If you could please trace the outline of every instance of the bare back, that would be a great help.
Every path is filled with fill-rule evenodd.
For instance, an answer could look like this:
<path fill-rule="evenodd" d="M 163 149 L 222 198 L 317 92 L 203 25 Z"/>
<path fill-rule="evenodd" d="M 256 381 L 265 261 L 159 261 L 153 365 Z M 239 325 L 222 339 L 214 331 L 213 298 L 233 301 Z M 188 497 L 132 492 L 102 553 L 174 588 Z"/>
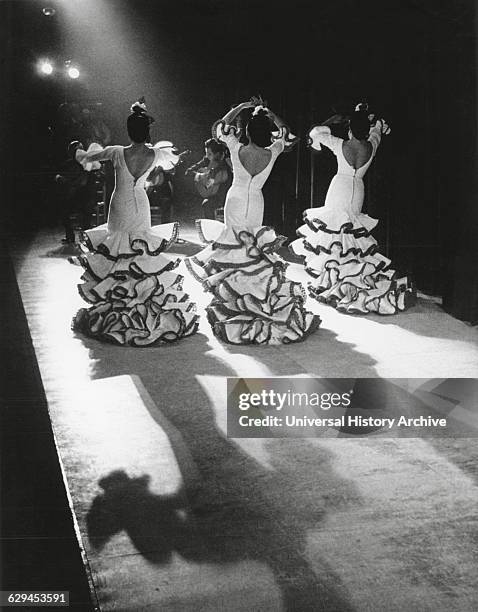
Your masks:
<path fill-rule="evenodd" d="M 367 164 L 373 153 L 372 143 L 368 141 L 362 141 L 351 139 L 352 140 L 345 141 L 342 146 L 342 152 L 345 159 L 350 166 L 356 170 L 357 170 Z"/>
<path fill-rule="evenodd" d="M 150 167 L 155 158 L 155 151 L 150 147 L 145 146 L 137 149 L 130 146 L 131 147 L 124 147 L 123 152 L 126 166 L 131 175 L 136 179 L 140 178 Z"/>
<path fill-rule="evenodd" d="M 264 171 L 270 163 L 272 156 L 272 152 L 268 149 L 262 149 L 264 148 L 249 145 L 245 145 L 239 148 L 238 156 L 241 163 L 245 170 L 253 177 Z"/>

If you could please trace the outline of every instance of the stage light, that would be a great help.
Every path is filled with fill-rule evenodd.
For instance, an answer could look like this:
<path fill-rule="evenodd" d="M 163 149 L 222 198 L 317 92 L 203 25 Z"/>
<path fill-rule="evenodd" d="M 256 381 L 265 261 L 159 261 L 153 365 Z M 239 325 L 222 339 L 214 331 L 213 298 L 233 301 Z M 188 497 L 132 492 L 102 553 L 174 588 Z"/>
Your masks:
<path fill-rule="evenodd" d="M 53 66 L 50 62 L 45 60 L 40 62 L 39 67 L 40 72 L 45 75 L 51 75 L 53 71 Z"/>
<path fill-rule="evenodd" d="M 56 11 L 54 8 L 50 7 L 46 7 L 42 9 L 43 14 L 48 17 L 55 15 Z"/>
<path fill-rule="evenodd" d="M 72 79 L 76 79 L 79 78 L 80 74 L 79 70 L 78 69 L 74 67 L 70 67 L 67 72 L 69 77 Z"/>

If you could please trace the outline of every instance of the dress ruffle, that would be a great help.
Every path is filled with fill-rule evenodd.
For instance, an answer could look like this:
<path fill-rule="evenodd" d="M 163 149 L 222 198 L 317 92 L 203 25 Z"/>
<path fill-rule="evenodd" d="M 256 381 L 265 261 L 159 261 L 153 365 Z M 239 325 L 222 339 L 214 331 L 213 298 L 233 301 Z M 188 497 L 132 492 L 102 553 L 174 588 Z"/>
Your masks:
<path fill-rule="evenodd" d="M 275 253 L 287 238 L 275 234 L 272 228 L 263 226 L 240 229 L 227 227 L 216 221 L 201 220 L 197 222 L 201 237 L 210 244 L 196 256 L 186 259 L 186 264 L 191 272 L 214 297 L 207 309 L 208 319 L 216 336 L 230 344 L 286 344 L 303 340 L 320 325 L 320 318 L 304 309 L 304 292 L 300 284 L 286 279 L 284 272 L 287 264 Z"/>
<path fill-rule="evenodd" d="M 180 156 L 176 153 L 176 149 L 172 142 L 166 141 L 159 141 L 152 147 L 156 152 L 155 166 L 161 166 L 165 170 L 170 170 L 176 166 L 180 160 Z"/>
<path fill-rule="evenodd" d="M 179 234 L 179 224 L 175 222 L 173 223 L 163 224 L 152 227 L 146 230 L 141 230 L 128 232 L 113 232 L 108 229 L 108 224 L 106 223 L 89 230 L 83 233 L 82 239 L 90 251 L 99 251 L 107 256 L 112 252 L 114 257 L 127 258 L 135 257 L 139 253 L 144 252 L 150 256 L 153 256 L 167 249 L 177 238 Z"/>
<path fill-rule="evenodd" d="M 386 315 L 405 310 L 413 298 L 413 288 L 406 277 L 398 279 L 395 271 L 390 268 L 392 262 L 378 252 L 378 244 L 370 233 L 378 221 L 365 214 L 352 215 L 343 210 L 323 207 L 305 210 L 304 215 L 305 224 L 298 229 L 297 233 L 300 237 L 290 245 L 291 250 L 296 254 L 305 258 L 306 269 L 311 278 L 308 288 L 310 296 L 322 302 L 330 304 L 339 310 L 351 314 L 365 314 L 373 312 Z"/>
<path fill-rule="evenodd" d="M 159 141 L 152 147 L 155 152 L 155 157 L 154 166 L 161 166 L 165 170 L 170 170 L 178 164 L 180 158 L 173 143 L 169 141 Z M 89 161 L 89 156 L 92 154 L 97 154 L 105 150 L 100 144 L 94 142 L 89 145 L 87 152 L 81 149 L 76 150 L 75 156 L 76 160 L 82 165 L 85 170 L 89 171 L 99 169 L 102 164 L 98 161 Z M 108 147 L 105 152 L 110 149 L 113 147 Z M 105 161 L 106 157 L 102 160 Z"/>
<path fill-rule="evenodd" d="M 182 289 L 183 277 L 174 271 L 180 260 L 170 260 L 160 254 L 174 239 L 177 234 L 177 224 L 168 224 L 134 232 L 108 232 L 105 225 L 84 232 L 84 244 L 90 250 L 84 255 L 71 260 L 82 265 L 85 271 L 82 277 L 83 283 L 77 286 L 81 295 L 92 307 L 88 309 L 81 309 L 73 321 L 73 328 L 97 339 L 110 341 L 121 345 L 144 346 L 174 341 L 197 332 L 198 316 L 195 312 L 196 308 Z"/>
<path fill-rule="evenodd" d="M 87 161 L 88 154 L 97 153 L 103 151 L 103 147 L 97 143 L 93 142 L 89 146 L 87 151 L 78 150 L 76 154 L 76 159 L 83 167 L 88 172 L 97 170 L 101 168 L 101 163 L 97 161 L 93 162 Z"/>

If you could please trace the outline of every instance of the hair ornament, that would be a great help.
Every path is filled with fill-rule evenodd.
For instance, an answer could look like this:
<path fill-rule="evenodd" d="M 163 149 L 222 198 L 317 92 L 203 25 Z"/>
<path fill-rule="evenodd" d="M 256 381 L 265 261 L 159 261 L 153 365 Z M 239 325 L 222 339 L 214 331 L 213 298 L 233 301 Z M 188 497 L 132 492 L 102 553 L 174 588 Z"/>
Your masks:
<path fill-rule="evenodd" d="M 252 115 L 253 116 L 257 116 L 261 110 L 267 113 L 269 112 L 269 109 L 266 107 L 260 104 L 254 108 Z"/>
<path fill-rule="evenodd" d="M 369 106 L 367 102 L 361 102 L 357 104 L 355 108 L 355 112 L 366 112 L 369 110 Z"/>
<path fill-rule="evenodd" d="M 131 113 L 143 116 L 147 118 L 150 124 L 154 123 L 154 118 L 147 113 L 147 109 L 144 95 L 135 102 L 131 105 L 130 109 Z"/>

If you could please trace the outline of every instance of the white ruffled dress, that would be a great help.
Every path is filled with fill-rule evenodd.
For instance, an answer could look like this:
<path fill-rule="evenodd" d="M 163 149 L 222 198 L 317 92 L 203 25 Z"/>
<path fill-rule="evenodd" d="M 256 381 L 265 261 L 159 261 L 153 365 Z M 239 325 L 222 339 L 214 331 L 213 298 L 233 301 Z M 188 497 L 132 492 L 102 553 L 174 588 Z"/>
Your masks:
<path fill-rule="evenodd" d="M 195 306 L 182 289 L 183 277 L 174 271 L 181 260 L 170 260 L 161 254 L 177 237 L 178 223 L 151 226 L 150 207 L 144 184 L 152 168 L 159 165 L 166 170 L 174 167 L 178 160 L 171 143 L 161 142 L 154 146 L 154 158 L 150 166 L 140 177 L 134 178 L 126 165 L 123 146 L 108 146 L 102 150 L 100 161 L 111 160 L 115 170 L 115 188 L 111 198 L 107 223 L 84 232 L 84 243 L 89 252 L 74 261 L 84 267 L 83 283 L 78 286 L 81 296 L 93 306 L 87 309 L 81 309 L 73 320 L 73 328 L 97 339 L 113 342 L 121 345 L 144 346 L 174 341 L 197 332 L 198 318 Z M 91 145 L 88 152 L 78 151 L 77 158 L 86 168 L 94 154 L 98 161 L 99 145 Z"/>
<path fill-rule="evenodd" d="M 208 220 L 197 220 L 200 237 L 209 245 L 194 257 L 186 259 L 189 270 L 214 297 L 207 309 L 208 319 L 216 336 L 230 344 L 284 344 L 302 341 L 320 325 L 320 318 L 307 311 L 304 306 L 304 292 L 300 284 L 287 279 L 285 273 L 287 264 L 276 252 L 287 238 L 276 235 L 273 229 L 262 225 L 264 204 L 262 189 L 279 154 L 283 151 L 287 141 L 287 135 L 282 132 L 269 148 L 271 155 L 269 163 L 259 174 L 252 176 L 243 166 L 240 159 L 241 144 L 237 138 L 233 127 L 218 123 L 214 134 L 227 145 L 230 151 L 234 177 L 226 198 L 225 209 L 225 223 Z"/>
<path fill-rule="evenodd" d="M 331 149 L 337 158 L 338 169 L 330 184 L 324 207 L 304 210 L 304 224 L 296 232 L 301 237 L 290 244 L 291 251 L 305 259 L 305 265 L 310 277 L 308 287 L 311 297 L 334 306 L 340 311 L 352 314 L 366 314 L 372 312 L 389 315 L 405 309 L 407 297 L 411 296 L 412 289 L 407 278 L 398 279 L 389 259 L 378 252 L 378 244 L 370 233 L 379 221 L 361 212 L 364 199 L 364 185 L 363 178 L 373 160 L 381 139 L 381 125 L 379 121 L 370 131 L 369 140 L 372 146 L 372 153 L 368 162 L 358 169 L 352 168 L 343 155 L 343 140 L 332 135 L 328 126 L 317 126 L 310 131 L 312 147 L 318 150 L 324 145 Z"/>

